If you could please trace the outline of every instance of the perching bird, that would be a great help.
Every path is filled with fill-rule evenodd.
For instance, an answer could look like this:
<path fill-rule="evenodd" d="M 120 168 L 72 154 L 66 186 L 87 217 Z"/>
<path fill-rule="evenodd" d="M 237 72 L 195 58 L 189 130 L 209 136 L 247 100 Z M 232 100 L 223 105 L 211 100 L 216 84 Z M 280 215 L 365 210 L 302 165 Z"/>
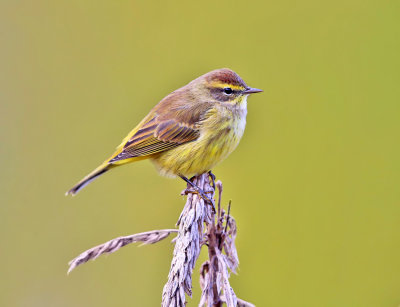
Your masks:
<path fill-rule="evenodd" d="M 170 94 L 160 101 L 140 123 L 126 136 L 113 155 L 68 191 L 66 195 L 70 194 L 74 195 L 93 180 L 113 168 L 125 164 L 145 159 L 149 159 L 154 163 L 160 174 L 171 177 L 179 176 L 190 184 L 188 177 L 201 174 L 211 170 L 214 166 L 227 157 L 237 146 L 244 132 L 247 112 L 247 98 L 249 94 L 262 92 L 262 90 L 248 87 L 242 79 L 234 72 L 228 69 L 218 69 L 203 75 Z"/>

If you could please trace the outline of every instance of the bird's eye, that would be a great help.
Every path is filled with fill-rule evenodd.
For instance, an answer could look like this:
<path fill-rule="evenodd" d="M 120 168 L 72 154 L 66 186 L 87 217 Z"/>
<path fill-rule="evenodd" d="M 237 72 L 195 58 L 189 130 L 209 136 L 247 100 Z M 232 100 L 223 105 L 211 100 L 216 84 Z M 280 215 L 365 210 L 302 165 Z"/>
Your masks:
<path fill-rule="evenodd" d="M 227 87 L 223 89 L 225 94 L 229 95 L 233 93 L 233 90 L 229 87 Z"/>

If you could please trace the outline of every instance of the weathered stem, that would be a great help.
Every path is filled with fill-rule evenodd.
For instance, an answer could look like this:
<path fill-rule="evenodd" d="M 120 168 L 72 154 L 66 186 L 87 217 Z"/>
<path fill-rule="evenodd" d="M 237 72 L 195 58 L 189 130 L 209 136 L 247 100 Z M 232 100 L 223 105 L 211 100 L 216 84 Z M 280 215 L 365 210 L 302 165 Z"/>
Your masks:
<path fill-rule="evenodd" d="M 169 234 L 177 232 L 177 229 L 166 229 L 162 230 L 157 230 L 126 236 L 116 238 L 109 241 L 100 245 L 94 247 L 82 253 L 78 256 L 69 262 L 69 266 L 68 274 L 74 269 L 78 266 L 91 260 L 97 259 L 100 255 L 112 253 L 118 250 L 126 245 L 137 242 L 142 242 L 142 244 L 153 244 L 158 242 L 164 239 L 169 236 Z"/>
<path fill-rule="evenodd" d="M 207 239 L 209 255 L 209 260 L 204 263 L 201 268 L 201 277 L 200 281 L 202 289 L 202 296 L 199 306 L 207 305 L 207 307 L 220 307 L 225 302 L 228 307 L 235 307 L 239 304 L 237 298 L 229 282 L 229 270 L 235 272 L 238 265 L 238 259 L 235 245 L 234 243 L 236 235 L 236 225 L 234 219 L 229 216 L 230 208 L 230 202 L 227 215 L 221 208 L 222 184 L 219 180 L 216 185 L 219 189 L 218 212 L 217 216 L 212 218 L 211 222 L 207 226 L 207 231 L 206 235 Z"/>
<path fill-rule="evenodd" d="M 146 232 L 117 238 L 95 247 L 81 254 L 70 262 L 69 272 L 77 266 L 106 253 L 113 253 L 125 245 L 136 242 L 141 242 L 145 244 L 152 244 L 162 240 L 172 233 L 177 232 L 172 260 L 167 282 L 163 289 L 162 300 L 162 307 L 185 307 L 187 293 L 190 297 L 192 293 L 192 274 L 202 246 L 208 246 L 209 259 L 201 266 L 200 275 L 200 282 L 202 293 L 199 306 L 220 307 L 225 303 L 229 307 L 255 307 L 251 304 L 237 298 L 229 282 L 230 271 L 235 273 L 239 262 L 235 245 L 236 229 L 236 222 L 230 215 L 230 202 L 227 213 L 221 207 L 222 184 L 219 180 L 216 185 L 219 191 L 218 206 L 217 212 L 213 212 L 213 207 L 205 202 L 203 198 L 190 188 L 184 192 L 188 194 L 186 203 L 177 223 L 179 229 L 169 229 Z M 214 200 L 215 188 L 213 180 L 209 174 L 203 174 L 194 178 L 194 183 L 207 194 L 209 198 Z"/>
<path fill-rule="evenodd" d="M 216 256 L 216 249 L 219 245 L 217 234 L 216 233 L 215 224 L 212 220 L 212 223 L 208 225 L 208 231 L 207 233 L 208 241 L 209 267 L 209 273 L 211 276 L 212 285 L 213 301 L 211 302 L 213 307 L 218 307 L 222 306 L 222 302 L 219 291 L 217 283 L 217 273 L 219 270 L 218 260 Z"/>
<path fill-rule="evenodd" d="M 191 296 L 192 292 L 192 272 L 204 241 L 204 236 L 203 231 L 205 223 L 209 224 L 212 220 L 213 214 L 212 208 L 204 202 L 200 195 L 189 192 L 185 206 L 178 220 L 179 231 L 176 239 L 170 271 L 168 276 L 168 280 L 163 290 L 162 303 L 162 307 L 177 306 L 186 306 L 186 300 L 185 293 Z M 208 174 L 204 174 L 194 178 L 194 183 L 201 189 L 213 198 L 215 192 L 213 188 Z"/>

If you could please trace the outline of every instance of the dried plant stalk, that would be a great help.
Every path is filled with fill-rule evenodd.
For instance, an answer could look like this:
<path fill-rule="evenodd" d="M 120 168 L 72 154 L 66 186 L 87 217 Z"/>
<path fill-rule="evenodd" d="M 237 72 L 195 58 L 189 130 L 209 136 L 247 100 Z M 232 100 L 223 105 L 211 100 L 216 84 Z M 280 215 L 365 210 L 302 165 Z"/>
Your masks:
<path fill-rule="evenodd" d="M 187 199 L 185 206 L 178 220 L 179 231 L 175 241 L 175 246 L 169 274 L 167 282 L 163 289 L 162 302 L 162 307 L 177 306 L 186 306 L 186 300 L 185 293 L 191 296 L 192 292 L 192 272 L 200 252 L 203 241 L 203 233 L 204 223 L 210 223 L 212 218 L 212 210 L 210 206 L 205 204 L 204 200 L 197 194 L 189 193 Z M 214 189 L 210 183 L 210 179 L 207 173 L 193 179 L 195 184 L 204 191 L 211 191 L 211 199 L 214 195 Z"/>
<path fill-rule="evenodd" d="M 137 242 L 142 242 L 142 244 L 153 244 L 158 242 L 164 239 L 169 236 L 169 234 L 177 232 L 177 229 L 166 229 L 164 230 L 157 230 L 146 232 L 136 234 L 127 236 L 119 237 L 111 240 L 105 243 L 92 248 L 82 253 L 78 256 L 69 262 L 69 268 L 68 273 L 78 266 L 89 261 L 90 260 L 94 260 L 103 254 L 112 253 L 129 244 Z"/>
<path fill-rule="evenodd" d="M 220 202 L 222 191 L 222 183 L 217 183 L 220 193 L 218 214 L 216 223 L 214 223 L 214 218 L 208 226 L 207 237 L 209 256 L 209 260 L 202 265 L 200 273 L 201 278 L 200 282 L 202 290 L 202 294 L 199 306 L 221 306 L 224 301 L 228 307 L 236 307 L 238 304 L 238 300 L 229 282 L 230 271 L 235 273 L 239 262 L 234 242 L 236 237 L 236 224 L 234 219 L 227 214 L 220 207 Z"/>
<path fill-rule="evenodd" d="M 178 229 L 155 230 L 114 239 L 86 251 L 71 261 L 68 273 L 81 264 L 94 259 L 105 253 L 113 253 L 125 245 L 136 242 L 141 242 L 145 244 L 154 244 L 166 238 L 172 233 L 177 233 L 177 237 L 173 241 L 175 245 L 173 256 L 167 282 L 163 289 L 162 300 L 162 307 L 185 307 L 187 293 L 190 297 L 192 293 L 192 274 L 202 246 L 208 246 L 209 258 L 201 267 L 200 274 L 200 284 L 202 291 L 199 306 L 218 307 L 224 303 L 229 307 L 254 307 L 254 305 L 238 298 L 231 287 L 229 282 L 230 272 L 236 273 L 239 262 L 235 242 L 237 230 L 235 220 L 230 215 L 230 202 L 227 213 L 221 207 L 222 184 L 219 180 L 214 186 L 213 174 L 203 174 L 194 178 L 193 183 L 206 192 L 209 198 L 214 199 L 215 185 L 219 189 L 218 209 L 216 213 L 194 190 L 187 190 L 187 201 L 177 223 Z"/>
<path fill-rule="evenodd" d="M 237 301 L 237 307 L 255 307 L 255 305 L 253 304 L 238 298 Z"/>

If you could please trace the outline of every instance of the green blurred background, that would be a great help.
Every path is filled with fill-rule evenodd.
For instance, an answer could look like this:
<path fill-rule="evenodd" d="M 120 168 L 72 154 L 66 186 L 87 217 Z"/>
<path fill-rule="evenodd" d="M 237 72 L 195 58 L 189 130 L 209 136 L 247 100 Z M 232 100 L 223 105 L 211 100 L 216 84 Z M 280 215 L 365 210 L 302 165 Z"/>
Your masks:
<path fill-rule="evenodd" d="M 400 106 L 400 1 L 394 1 L 204 1 L 3 1 L 0 5 L 0 90 L 1 109 L 0 306 L 159 306 L 162 289 L 168 274 L 173 247 L 167 240 L 153 246 L 123 248 L 117 253 L 80 267 L 67 277 L 67 262 L 86 249 L 120 235 L 173 226 L 185 201 L 178 193 L 184 188 L 184 182 L 160 177 L 148 161 L 129 165 L 104 176 L 74 198 L 64 197 L 64 192 L 106 158 L 126 134 L 165 95 L 209 70 L 228 67 L 238 72 L 249 85 L 264 89 L 264 93 L 250 98 L 247 130 L 241 144 L 231 156 L 213 171 L 224 184 L 224 201 L 233 200 L 232 212 L 239 226 L 237 244 L 240 260 L 239 275 L 230 279 L 238 296 L 259 306 L 396 306 L 400 305 Z M 194 298 L 187 306 L 197 306 L 199 298 L 198 268 L 194 273 Z"/>

